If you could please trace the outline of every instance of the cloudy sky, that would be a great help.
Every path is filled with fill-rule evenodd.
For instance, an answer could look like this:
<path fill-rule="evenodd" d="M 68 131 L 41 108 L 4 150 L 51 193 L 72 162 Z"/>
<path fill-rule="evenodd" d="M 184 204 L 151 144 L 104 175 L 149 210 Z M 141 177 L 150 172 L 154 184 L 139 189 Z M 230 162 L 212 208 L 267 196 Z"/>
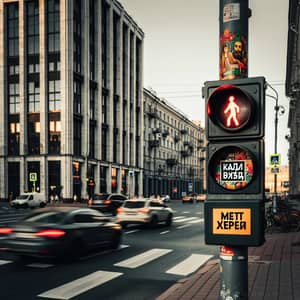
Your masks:
<path fill-rule="evenodd" d="M 218 80 L 219 68 L 219 0 L 119 0 L 126 10 L 143 30 L 145 34 L 144 45 L 144 87 L 154 89 L 159 97 L 163 97 L 191 119 L 201 120 L 204 126 L 204 102 L 201 91 L 205 81 L 212 80 Z M 249 7 L 252 11 L 252 16 L 249 20 L 248 52 L 249 62 L 248 66 L 249 70 L 248 77 L 261 76 L 266 77 L 267 82 L 275 88 L 279 95 L 279 104 L 285 106 L 285 114 L 279 117 L 278 138 L 278 152 L 282 154 L 282 163 L 287 164 L 287 154 L 288 144 L 284 137 L 289 131 L 287 127 L 288 113 L 288 100 L 285 96 L 285 89 L 288 19 L 288 1 L 278 0 L 249 0 Z M 270 154 L 274 153 L 274 108 L 275 102 L 271 97 L 267 97 L 266 130 L 266 162 Z M 274 92 L 268 88 L 267 93 L 274 96 Z"/>

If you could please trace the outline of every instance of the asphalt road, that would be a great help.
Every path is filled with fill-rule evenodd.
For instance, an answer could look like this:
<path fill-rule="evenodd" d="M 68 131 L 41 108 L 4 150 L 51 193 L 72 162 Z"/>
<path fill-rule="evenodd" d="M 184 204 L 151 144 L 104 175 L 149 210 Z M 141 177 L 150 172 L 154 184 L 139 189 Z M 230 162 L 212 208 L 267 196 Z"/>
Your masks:
<path fill-rule="evenodd" d="M 0 300 L 24 299 L 71 299 L 90 300 L 95 299 L 116 300 L 146 300 L 154 299 L 177 281 L 197 271 L 208 259 L 219 254 L 219 248 L 215 246 L 207 246 L 204 242 L 204 231 L 203 203 L 183 204 L 178 201 L 173 201 L 169 204 L 175 211 L 172 227 L 161 225 L 154 229 L 150 229 L 134 226 L 130 226 L 124 230 L 122 243 L 120 249 L 113 251 L 109 250 L 98 253 L 94 253 L 74 263 L 64 263 L 55 261 L 37 260 L 31 260 L 23 264 L 18 263 L 17 258 L 6 253 L 0 253 L 0 275 L 1 281 Z M 23 210 L 15 211 L 8 209 L 0 209 L 0 227 L 5 223 L 13 223 L 23 214 L 27 212 Z"/>

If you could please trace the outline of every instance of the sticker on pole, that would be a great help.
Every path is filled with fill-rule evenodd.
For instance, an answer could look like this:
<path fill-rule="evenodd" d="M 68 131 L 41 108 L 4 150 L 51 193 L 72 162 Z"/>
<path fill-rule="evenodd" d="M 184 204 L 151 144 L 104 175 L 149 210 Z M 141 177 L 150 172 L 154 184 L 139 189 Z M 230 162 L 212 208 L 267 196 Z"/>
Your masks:
<path fill-rule="evenodd" d="M 251 208 L 213 208 L 212 213 L 213 211 L 213 219 L 212 217 L 213 227 L 212 225 L 213 234 L 237 235 L 251 235 Z"/>
<path fill-rule="evenodd" d="M 236 146 L 228 146 L 218 150 L 211 158 L 209 164 L 209 170 L 210 174 L 217 184 L 223 188 L 231 191 L 240 190 L 248 186 L 251 182 L 253 178 L 254 174 L 254 163 L 253 158 L 250 151 L 241 148 Z"/>

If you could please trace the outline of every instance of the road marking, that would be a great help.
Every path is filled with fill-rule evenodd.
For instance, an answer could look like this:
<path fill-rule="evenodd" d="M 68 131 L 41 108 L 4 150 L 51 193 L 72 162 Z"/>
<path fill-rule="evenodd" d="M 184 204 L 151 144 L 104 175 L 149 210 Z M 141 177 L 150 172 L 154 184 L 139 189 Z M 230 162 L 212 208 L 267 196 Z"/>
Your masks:
<path fill-rule="evenodd" d="M 161 232 L 160 231 L 160 235 L 166 234 L 170 232 L 170 230 L 165 231 Z"/>
<path fill-rule="evenodd" d="M 202 218 L 200 219 L 187 222 L 190 224 L 194 224 L 204 222 L 204 218 Z"/>
<path fill-rule="evenodd" d="M 26 265 L 27 267 L 42 268 L 48 268 L 54 266 L 53 264 L 49 264 L 37 263 L 34 263 Z"/>
<path fill-rule="evenodd" d="M 170 274 L 186 276 L 192 273 L 202 266 L 205 263 L 211 258 L 213 257 L 212 255 L 192 254 L 186 259 L 181 262 L 165 272 L 169 274 Z"/>
<path fill-rule="evenodd" d="M 189 211 L 184 211 L 183 214 L 189 214 L 191 212 Z"/>
<path fill-rule="evenodd" d="M 102 271 L 98 271 L 85 276 L 58 287 L 50 290 L 38 295 L 38 297 L 54 299 L 70 299 L 89 290 L 107 282 L 116 278 L 124 274 L 123 273 L 115 272 Z"/>
<path fill-rule="evenodd" d="M 123 233 L 125 234 L 129 234 L 134 233 L 139 231 L 141 230 L 135 229 L 137 230 L 133 230 L 125 232 Z"/>
<path fill-rule="evenodd" d="M 198 217 L 190 217 L 181 219 L 177 220 L 172 221 L 175 223 L 185 222 L 194 220 L 198 220 Z"/>
<path fill-rule="evenodd" d="M 184 216 L 176 216 L 178 217 L 173 217 L 173 220 L 182 219 L 186 217 Z"/>
<path fill-rule="evenodd" d="M 120 250 L 130 247 L 130 245 L 121 244 L 118 249 L 119 250 Z"/>
<path fill-rule="evenodd" d="M 168 253 L 174 251 L 170 249 L 159 249 L 155 248 L 147 251 L 143 253 L 115 264 L 113 265 L 115 266 L 129 268 L 136 268 L 154 260 Z"/>
<path fill-rule="evenodd" d="M 176 227 L 177 229 L 181 229 L 192 226 L 190 224 L 186 224 L 181 226 Z"/>
<path fill-rule="evenodd" d="M 12 263 L 12 261 L 4 260 L 0 260 L 0 265 L 4 265 L 7 264 Z"/>

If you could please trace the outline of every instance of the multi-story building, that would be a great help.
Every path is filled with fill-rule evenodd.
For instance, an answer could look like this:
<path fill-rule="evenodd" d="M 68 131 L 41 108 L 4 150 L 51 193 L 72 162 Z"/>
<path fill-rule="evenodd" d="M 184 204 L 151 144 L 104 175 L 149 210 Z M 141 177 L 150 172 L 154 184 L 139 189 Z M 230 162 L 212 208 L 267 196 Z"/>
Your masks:
<path fill-rule="evenodd" d="M 290 129 L 290 134 L 286 136 L 289 142 L 289 174 L 290 182 L 289 191 L 291 195 L 299 197 L 300 195 L 300 63 L 300 41 L 299 37 L 300 27 L 300 3 L 296 0 L 289 0 L 288 36 L 287 55 L 286 82 L 286 96 L 290 97 L 289 113 L 288 126 Z"/>
<path fill-rule="evenodd" d="M 143 32 L 116 0 L 21 0 L 17 1 L 1 0 L 0 5 L 0 171 L 0 200 L 7 199 L 10 194 L 16 195 L 25 190 L 34 190 L 43 193 L 48 197 L 50 192 L 60 194 L 66 201 L 72 200 L 75 193 L 79 198 L 95 192 L 105 192 L 142 193 L 143 165 L 143 88 Z"/>
<path fill-rule="evenodd" d="M 161 99 L 152 91 L 144 89 L 144 118 L 145 130 L 144 135 L 145 139 L 144 146 L 144 195 L 147 196 L 154 194 L 168 194 L 173 198 L 179 198 L 183 193 L 194 192 L 201 193 L 207 188 L 204 184 L 205 180 L 205 133 L 199 122 L 194 122 L 190 120 L 164 99 Z"/>

